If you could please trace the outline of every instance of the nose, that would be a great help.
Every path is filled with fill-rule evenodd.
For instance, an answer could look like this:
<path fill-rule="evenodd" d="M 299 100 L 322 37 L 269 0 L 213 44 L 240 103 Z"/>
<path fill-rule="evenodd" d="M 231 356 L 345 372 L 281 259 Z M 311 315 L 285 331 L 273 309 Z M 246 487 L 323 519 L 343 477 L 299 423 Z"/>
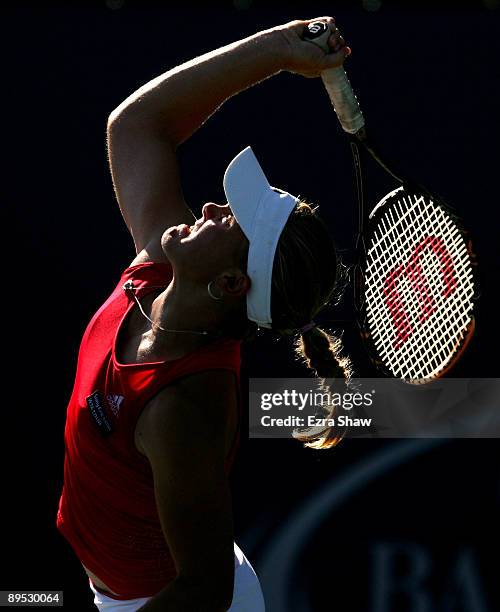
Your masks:
<path fill-rule="evenodd" d="M 202 208 L 202 214 L 205 221 L 209 219 L 219 218 L 223 216 L 228 214 L 229 210 L 229 205 L 219 205 L 212 203 L 206 203 Z"/>

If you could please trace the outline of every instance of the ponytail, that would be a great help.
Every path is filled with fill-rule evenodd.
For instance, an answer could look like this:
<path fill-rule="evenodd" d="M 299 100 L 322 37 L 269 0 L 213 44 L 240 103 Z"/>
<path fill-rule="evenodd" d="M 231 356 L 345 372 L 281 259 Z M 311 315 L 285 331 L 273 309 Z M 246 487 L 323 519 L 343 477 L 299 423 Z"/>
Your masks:
<path fill-rule="evenodd" d="M 310 323 L 327 304 L 338 303 L 347 282 L 347 269 L 340 260 L 332 237 L 326 225 L 317 214 L 317 209 L 304 202 L 300 202 L 290 216 L 278 242 L 273 268 L 271 307 L 274 332 L 282 336 L 301 334 L 295 345 L 295 354 L 320 378 L 323 392 L 332 393 L 332 387 L 343 386 L 343 392 L 352 375 L 351 359 L 341 354 L 342 341 Z M 335 446 L 345 434 L 345 430 L 334 427 L 325 427 L 296 430 L 293 435 L 311 448 L 323 449 Z M 329 404 L 328 410 L 323 409 L 322 418 L 334 418 L 336 409 Z"/>
<path fill-rule="evenodd" d="M 342 385 L 347 386 L 352 375 L 352 364 L 350 358 L 342 354 L 342 343 L 340 338 L 326 332 L 318 327 L 314 327 L 300 336 L 296 342 L 295 351 L 299 359 L 305 363 L 310 369 L 314 371 L 316 376 L 322 379 L 321 387 L 324 392 L 331 392 L 332 386 L 341 381 Z M 322 428 L 314 427 L 294 431 L 294 437 L 303 442 L 310 448 L 321 449 L 330 448 L 337 445 L 346 433 L 346 428 L 332 427 L 327 426 Z M 332 401 L 327 412 L 320 415 L 323 419 L 335 419 L 337 410 Z"/>

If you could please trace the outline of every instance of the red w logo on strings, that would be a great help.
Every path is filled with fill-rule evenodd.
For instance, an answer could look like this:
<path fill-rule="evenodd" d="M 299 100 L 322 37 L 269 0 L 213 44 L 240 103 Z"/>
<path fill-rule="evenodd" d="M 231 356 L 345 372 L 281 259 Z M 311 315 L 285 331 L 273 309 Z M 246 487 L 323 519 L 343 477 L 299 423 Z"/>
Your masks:
<path fill-rule="evenodd" d="M 387 277 L 384 283 L 383 293 L 385 303 L 391 314 L 393 322 L 397 332 L 396 338 L 393 343 L 394 347 L 398 349 L 405 343 L 414 331 L 404 307 L 402 297 L 398 291 L 397 284 L 399 277 L 406 276 L 410 280 L 413 290 L 417 294 L 421 310 L 419 318 L 420 323 L 424 323 L 436 309 L 435 301 L 431 293 L 429 285 L 420 265 L 420 258 L 423 251 L 430 248 L 440 261 L 444 285 L 442 294 L 446 299 L 455 289 L 457 283 L 452 258 L 441 238 L 434 236 L 428 236 L 421 241 L 414 250 L 406 266 L 400 265 L 396 266 Z"/>

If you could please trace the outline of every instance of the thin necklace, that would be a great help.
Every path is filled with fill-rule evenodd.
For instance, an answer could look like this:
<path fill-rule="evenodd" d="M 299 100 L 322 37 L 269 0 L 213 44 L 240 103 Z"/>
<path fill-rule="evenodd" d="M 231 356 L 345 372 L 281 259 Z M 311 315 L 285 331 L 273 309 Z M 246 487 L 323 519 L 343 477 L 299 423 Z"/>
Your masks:
<path fill-rule="evenodd" d="M 152 320 L 145 312 L 142 306 L 135 293 L 136 290 L 134 286 L 133 281 L 129 280 L 123 286 L 123 291 L 130 292 L 138 307 L 143 316 L 151 323 L 153 330 L 158 329 L 165 332 L 174 333 L 188 333 L 200 335 L 214 335 L 207 331 L 187 330 L 178 330 L 168 329 L 161 326 L 157 323 Z M 160 288 L 164 288 L 164 286 L 147 286 L 148 289 Z"/>

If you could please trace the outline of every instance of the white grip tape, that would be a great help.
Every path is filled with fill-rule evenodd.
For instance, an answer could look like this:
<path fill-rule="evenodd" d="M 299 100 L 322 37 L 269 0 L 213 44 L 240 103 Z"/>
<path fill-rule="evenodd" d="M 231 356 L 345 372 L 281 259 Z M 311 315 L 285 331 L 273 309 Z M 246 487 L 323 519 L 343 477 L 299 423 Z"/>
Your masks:
<path fill-rule="evenodd" d="M 351 134 L 355 134 L 364 126 L 365 122 L 359 104 L 343 67 L 338 67 L 329 69 L 322 72 L 321 77 L 327 91 L 343 130 Z"/>

